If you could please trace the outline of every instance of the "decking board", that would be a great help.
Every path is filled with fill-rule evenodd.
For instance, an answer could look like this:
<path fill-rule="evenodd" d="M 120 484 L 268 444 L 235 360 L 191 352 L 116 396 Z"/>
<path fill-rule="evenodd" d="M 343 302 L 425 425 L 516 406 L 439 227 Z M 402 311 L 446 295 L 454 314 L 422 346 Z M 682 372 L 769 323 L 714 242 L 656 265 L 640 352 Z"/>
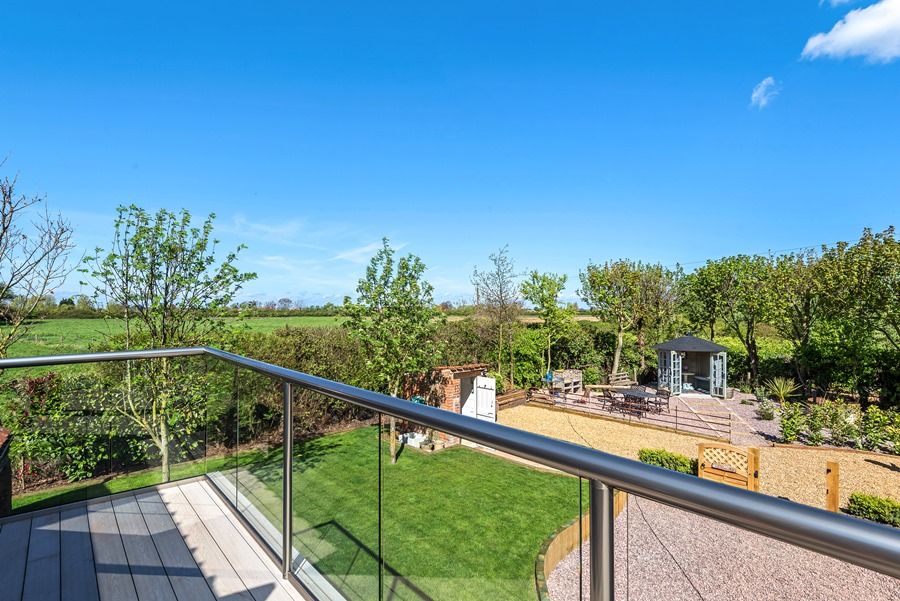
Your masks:
<path fill-rule="evenodd" d="M 23 599 L 39 599 L 43 601 L 58 601 L 60 597 L 60 546 L 59 513 L 53 513 L 35 517 L 31 522 L 31 530 L 30 539 L 23 591 Z"/>
<path fill-rule="evenodd" d="M 20 601 L 301 601 L 301 594 L 280 577 L 279 570 L 227 506 L 204 482 L 188 482 L 63 507 L 59 510 L 27 515 L 0 523 L 0 599 Z"/>

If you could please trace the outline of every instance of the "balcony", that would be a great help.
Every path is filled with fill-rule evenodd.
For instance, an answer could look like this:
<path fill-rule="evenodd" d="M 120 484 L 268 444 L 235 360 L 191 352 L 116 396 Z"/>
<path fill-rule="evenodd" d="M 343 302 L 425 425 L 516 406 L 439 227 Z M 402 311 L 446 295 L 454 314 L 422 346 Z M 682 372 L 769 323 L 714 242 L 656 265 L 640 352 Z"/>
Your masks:
<path fill-rule="evenodd" d="M 67 371 L 73 384 L 51 394 L 32 382 L 29 391 L 42 412 L 28 446 L 60 440 L 70 449 L 53 469 L 76 476 L 72 484 L 53 486 L 45 482 L 17 488 L 11 517 L 0 518 L 0 599 L 229 599 L 418 599 L 744 599 L 838 597 L 898 598 L 900 591 L 900 533 L 894 529 L 635 462 L 592 449 L 378 394 L 209 348 L 194 348 L 0 360 L 5 376 L 19 370 Z M 434 451 L 402 446 L 396 464 L 391 463 L 387 433 L 389 417 L 435 441 L 462 439 L 465 443 Z M 186 401 L 165 429 L 161 446 L 157 429 L 136 427 L 135 422 L 177 399 Z M 306 425 L 317 410 L 341 414 L 342 422 L 312 431 Z M 13 466 L 23 478 L 29 449 L 23 443 Z M 64 394 L 67 410 L 51 410 L 56 394 Z M 168 373 L 165 387 L 149 375 Z"/>

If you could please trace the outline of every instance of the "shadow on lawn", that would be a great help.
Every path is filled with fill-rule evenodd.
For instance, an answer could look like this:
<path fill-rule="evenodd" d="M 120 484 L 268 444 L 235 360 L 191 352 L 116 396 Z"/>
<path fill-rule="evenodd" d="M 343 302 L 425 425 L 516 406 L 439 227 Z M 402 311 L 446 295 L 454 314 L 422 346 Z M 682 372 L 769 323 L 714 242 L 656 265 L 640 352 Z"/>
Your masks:
<path fill-rule="evenodd" d="M 349 568 L 356 563 L 356 557 L 361 553 L 366 556 L 378 566 L 379 560 L 379 554 L 340 523 L 334 520 L 329 520 L 297 532 L 296 536 L 301 537 L 305 535 L 317 534 L 326 529 L 335 529 L 353 545 L 357 551 L 353 561 L 349 562 L 342 574 L 323 574 L 336 588 L 341 589 L 339 582 L 334 582 L 333 577 L 342 579 L 352 574 Z M 416 598 L 425 601 L 434 601 L 434 599 L 385 561 L 383 564 L 385 575 L 390 581 L 387 585 L 388 599 L 393 599 L 400 589 L 410 593 Z M 316 567 L 321 570 L 320 566 Z"/>

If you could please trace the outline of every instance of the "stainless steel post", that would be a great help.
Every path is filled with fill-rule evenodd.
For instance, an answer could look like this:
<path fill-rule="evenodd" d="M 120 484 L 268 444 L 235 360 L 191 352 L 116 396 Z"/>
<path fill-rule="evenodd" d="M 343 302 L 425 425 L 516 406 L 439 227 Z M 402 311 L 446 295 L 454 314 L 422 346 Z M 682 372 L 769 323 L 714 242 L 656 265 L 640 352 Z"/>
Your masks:
<path fill-rule="evenodd" d="M 286 579 L 292 570 L 292 543 L 291 539 L 292 529 L 292 466 L 293 460 L 292 421 L 292 385 L 284 381 L 283 386 L 283 514 L 282 568 L 283 576 Z"/>
<path fill-rule="evenodd" d="M 590 480 L 590 601 L 614 601 L 614 528 L 613 489 L 597 480 Z"/>

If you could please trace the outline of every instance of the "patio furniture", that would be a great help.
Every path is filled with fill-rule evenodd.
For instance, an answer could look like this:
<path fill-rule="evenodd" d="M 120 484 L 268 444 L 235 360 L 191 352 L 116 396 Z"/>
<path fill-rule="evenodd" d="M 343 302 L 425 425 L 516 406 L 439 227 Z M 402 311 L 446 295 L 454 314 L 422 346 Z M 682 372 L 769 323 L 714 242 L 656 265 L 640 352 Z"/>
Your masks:
<path fill-rule="evenodd" d="M 651 402 L 657 413 L 662 413 L 662 408 L 664 405 L 668 413 L 670 409 L 670 400 L 671 392 L 666 388 L 660 388 L 656 390 L 655 398 Z"/>
<path fill-rule="evenodd" d="M 639 416 L 639 417 L 650 410 L 650 400 L 654 398 L 655 394 L 636 388 L 632 388 L 621 391 L 625 401 L 623 407 L 626 413 L 630 413 Z"/>

